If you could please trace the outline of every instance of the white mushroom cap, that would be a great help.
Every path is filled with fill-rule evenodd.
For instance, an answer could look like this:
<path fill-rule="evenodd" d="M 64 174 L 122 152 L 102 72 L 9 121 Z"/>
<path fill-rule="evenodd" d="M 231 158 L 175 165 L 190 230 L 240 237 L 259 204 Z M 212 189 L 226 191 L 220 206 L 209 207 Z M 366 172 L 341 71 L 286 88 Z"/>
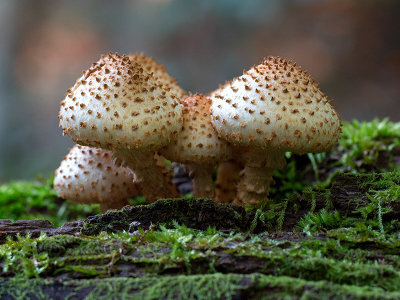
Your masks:
<path fill-rule="evenodd" d="M 62 161 L 59 168 L 55 172 L 54 187 L 60 197 L 87 204 L 94 203 L 98 203 L 102 204 L 108 202 L 117 203 L 127 199 L 133 196 L 138 195 L 138 191 L 133 181 L 134 175 L 130 168 L 118 167 L 113 163 L 111 151 L 83 146 L 75 145 L 68 154 Z"/>
<path fill-rule="evenodd" d="M 211 123 L 210 109 L 211 105 L 211 100 L 203 95 L 199 94 L 195 94 L 185 98 L 181 103 L 183 112 L 183 126 L 182 131 L 176 141 L 171 143 L 160 151 L 166 158 L 176 162 L 187 163 L 203 163 L 214 164 L 222 160 L 226 160 L 230 159 L 232 153 L 229 144 L 223 140 L 219 138 Z"/>
<path fill-rule="evenodd" d="M 179 85 L 175 78 L 172 77 L 166 70 L 165 66 L 158 63 L 152 58 L 144 55 L 140 53 L 132 53 L 128 55 L 132 62 L 140 64 L 147 73 L 152 73 L 154 78 L 156 78 L 163 84 L 170 87 L 180 100 L 187 94 Z"/>
<path fill-rule="evenodd" d="M 330 100 L 320 91 L 317 84 L 299 67 L 293 62 L 277 57 L 269 57 L 260 64 L 251 68 L 242 75 L 221 87 L 210 95 L 212 102 L 212 122 L 218 132 L 219 136 L 238 146 L 254 146 L 264 149 L 268 148 L 280 151 L 290 151 L 295 153 L 320 152 L 328 150 L 336 144 L 340 134 L 340 123 L 337 113 L 330 104 Z"/>
<path fill-rule="evenodd" d="M 176 137 L 182 126 L 182 114 L 178 99 L 168 86 L 164 86 L 138 64 L 130 61 L 129 57 L 110 53 L 91 66 L 68 92 L 65 100 L 61 102 L 61 107 L 59 115 L 60 125 L 65 133 L 77 143 L 83 145 L 108 149 L 137 149 L 143 151 L 153 151 L 167 144 Z"/>

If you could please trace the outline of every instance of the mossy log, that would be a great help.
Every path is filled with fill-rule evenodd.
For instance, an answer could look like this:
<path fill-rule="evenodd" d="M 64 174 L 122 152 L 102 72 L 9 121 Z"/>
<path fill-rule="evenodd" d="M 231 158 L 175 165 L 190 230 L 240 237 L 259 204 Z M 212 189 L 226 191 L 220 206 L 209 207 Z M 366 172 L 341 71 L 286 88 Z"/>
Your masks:
<path fill-rule="evenodd" d="M 176 222 L 196 229 L 204 230 L 210 227 L 214 227 L 219 230 L 246 231 L 249 227 L 251 220 L 243 207 L 233 205 L 217 203 L 209 199 L 199 199 L 192 198 L 188 199 L 170 199 L 160 200 L 150 205 L 138 206 L 129 206 L 120 210 L 110 211 L 104 214 L 87 218 L 83 225 L 82 233 L 88 235 L 94 235 L 100 233 L 101 231 L 114 232 L 125 230 L 133 231 L 139 228 L 146 229 L 153 225 Z"/>
<path fill-rule="evenodd" d="M 111 210 L 103 214 L 89 217 L 85 220 L 68 223 L 59 228 L 54 227 L 48 220 L 15 221 L 0 220 L 0 244 L 4 242 L 8 236 L 14 236 L 18 233 L 22 235 L 29 233 L 34 237 L 43 232 L 48 235 L 65 234 L 75 234 L 82 233 L 88 235 L 94 235 L 104 231 L 110 232 L 127 231 L 133 231 L 139 228 L 145 229 L 160 224 L 170 224 L 174 221 L 192 228 L 204 230 L 208 227 L 214 227 L 219 230 L 238 231 L 245 232 L 250 230 L 254 233 L 272 229 L 255 218 L 256 210 L 247 211 L 242 207 L 228 204 L 216 203 L 209 199 L 179 198 L 177 199 L 163 199 L 149 205 L 128 206 L 120 210 Z M 324 191 L 313 191 L 312 196 L 310 193 L 299 196 L 296 200 L 296 206 L 289 203 L 284 212 L 282 227 L 285 231 L 292 231 L 299 220 L 312 210 L 316 212 L 328 206 L 332 210 L 337 210 L 340 215 L 346 217 L 357 216 L 357 210 L 371 203 L 367 193 L 372 189 L 376 189 L 376 184 L 383 180 L 379 173 L 369 174 L 340 174 L 335 178 L 331 187 Z M 388 212 L 383 215 L 383 220 L 388 221 L 400 218 L 400 201 L 391 198 L 387 204 Z M 394 182 L 399 185 L 398 179 L 393 178 Z"/>
<path fill-rule="evenodd" d="M 387 238 L 376 235 L 360 235 L 356 232 L 346 234 L 346 228 L 316 233 L 292 231 L 299 220 L 311 211 L 317 212 L 326 207 L 337 211 L 344 217 L 359 217 L 360 209 L 371 204 L 371 195 L 385 189 L 390 183 L 399 184 L 398 176 L 383 173 L 358 175 L 352 174 L 341 174 L 336 177 L 332 186 L 324 190 L 309 190 L 288 204 L 283 215 L 283 230 L 272 232 L 268 222 L 264 223 L 259 220 L 257 210 L 247 211 L 242 207 L 217 203 L 207 199 L 164 199 L 149 205 L 130 206 L 120 210 L 115 210 L 56 228 L 49 221 L 39 220 L 11 222 L 7 220 L 0 222 L 0 241 L 6 245 L 0 246 L 0 299 L 81 299 L 86 297 L 90 299 L 250 299 L 291 297 L 295 299 L 302 298 L 357 299 L 400 299 L 400 270 L 399 257 L 400 243 L 395 234 Z M 385 210 L 384 221 L 399 218 L 399 199 L 381 200 Z M 9 235 L 15 240 L 5 240 Z M 31 237 L 22 237 L 29 233 Z"/>
<path fill-rule="evenodd" d="M 180 226 L 175 229 L 161 228 L 160 232 L 151 230 L 131 234 L 123 233 L 109 235 L 104 233 L 98 237 L 84 236 L 58 235 L 51 237 L 42 236 L 38 239 L 22 238 L 14 242 L 9 240 L 2 250 L 3 258 L 0 263 L 0 299 L 61 299 L 68 296 L 68 299 L 81 299 L 85 297 L 100 299 L 213 299 L 230 298 L 256 299 L 289 295 L 296 298 L 319 295 L 323 299 L 396 299 L 400 297 L 400 268 L 398 256 L 400 247 L 399 242 L 373 241 L 385 249 L 361 249 L 357 241 L 348 243 L 339 236 L 309 236 L 299 233 L 291 241 L 269 234 L 231 234 L 214 231 L 196 231 Z M 30 277 L 35 279 L 25 280 Z"/>

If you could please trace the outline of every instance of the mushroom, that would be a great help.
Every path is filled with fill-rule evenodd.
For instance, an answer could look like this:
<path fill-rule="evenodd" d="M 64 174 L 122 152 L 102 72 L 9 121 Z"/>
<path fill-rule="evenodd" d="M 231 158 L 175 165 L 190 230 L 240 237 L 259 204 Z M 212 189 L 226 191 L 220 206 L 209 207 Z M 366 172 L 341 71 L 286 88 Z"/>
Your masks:
<path fill-rule="evenodd" d="M 330 104 L 330 100 L 319 89 L 317 83 L 299 67 L 293 62 L 277 57 L 269 57 L 260 64 L 251 68 L 241 76 L 232 80 L 211 94 L 212 106 L 211 110 L 212 122 L 220 137 L 233 144 L 236 148 L 236 158 L 244 167 L 241 172 L 235 202 L 242 205 L 246 203 L 257 204 L 267 197 L 272 178 L 273 171 L 281 168 L 286 164 L 284 153 L 288 151 L 299 154 L 310 152 L 321 152 L 329 150 L 337 143 L 341 131 L 339 118 L 336 112 Z"/>
<path fill-rule="evenodd" d="M 59 117 L 63 133 L 67 135 L 78 144 L 111 150 L 118 161 L 125 163 L 130 169 L 135 170 L 135 181 L 140 184 L 141 191 L 148 201 L 152 202 L 160 198 L 178 196 L 176 189 L 160 169 L 154 158 L 154 153 L 175 139 L 182 126 L 182 111 L 177 97 L 168 86 L 163 85 L 140 65 L 130 60 L 128 56 L 109 53 L 91 66 L 67 93 L 65 100 L 61 102 Z"/>
<path fill-rule="evenodd" d="M 193 193 L 195 197 L 202 197 L 213 198 L 214 194 L 213 187 L 212 175 L 214 167 L 219 161 L 224 161 L 230 159 L 231 155 L 231 150 L 229 145 L 224 140 L 219 139 L 211 123 L 210 108 L 211 104 L 211 100 L 200 94 L 196 94 L 185 98 L 182 102 L 183 112 L 183 128 L 177 140 L 160 151 L 168 159 L 185 164 L 186 168 L 190 175 L 193 181 Z"/>
<path fill-rule="evenodd" d="M 217 176 L 215 190 L 215 201 L 221 203 L 231 203 L 235 201 L 237 190 L 237 185 L 240 178 L 239 173 L 240 175 L 241 168 L 239 164 L 232 159 L 228 161 L 220 162 L 218 166 Z"/>
<path fill-rule="evenodd" d="M 127 168 L 117 166 L 112 162 L 112 152 L 103 149 L 93 148 L 85 146 L 75 145 L 64 158 L 61 163 L 59 168 L 55 171 L 55 176 L 53 185 L 59 196 L 63 198 L 86 204 L 99 203 L 100 207 L 103 212 L 110 208 L 117 209 L 129 204 L 128 200 L 130 197 L 138 195 L 138 191 L 133 180 L 134 176 L 132 171 Z"/>
<path fill-rule="evenodd" d="M 166 70 L 165 66 L 158 63 L 152 58 L 144 55 L 140 53 L 130 53 L 129 56 L 130 60 L 141 65 L 146 72 L 152 73 L 153 77 L 157 78 L 161 83 L 171 88 L 178 98 L 182 99 L 186 96 L 186 92 L 180 87 L 178 83 Z"/>
<path fill-rule="evenodd" d="M 152 74 L 154 78 L 158 80 L 162 84 L 170 88 L 172 92 L 176 94 L 180 102 L 183 100 L 186 95 L 186 93 L 179 85 L 175 78 L 172 77 L 166 70 L 165 66 L 158 63 L 152 58 L 145 55 L 141 53 L 132 53 L 128 55 L 130 59 L 133 63 L 137 63 L 142 66 L 145 71 Z M 166 176 L 170 179 L 167 180 L 172 180 L 171 171 L 167 167 L 162 156 L 157 153 L 155 157 L 157 165 L 163 170 L 164 176 Z"/>

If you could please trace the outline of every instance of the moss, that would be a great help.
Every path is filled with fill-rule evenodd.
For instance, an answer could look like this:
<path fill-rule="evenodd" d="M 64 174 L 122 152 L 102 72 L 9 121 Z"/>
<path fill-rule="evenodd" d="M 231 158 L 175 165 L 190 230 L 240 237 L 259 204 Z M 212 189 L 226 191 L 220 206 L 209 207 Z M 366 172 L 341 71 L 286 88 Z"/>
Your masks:
<path fill-rule="evenodd" d="M 242 230 L 248 227 L 245 210 L 240 207 L 217 203 L 209 199 L 194 199 L 196 198 L 184 199 L 180 198 L 178 199 L 163 199 L 149 205 L 140 205 L 132 207 L 126 207 L 121 210 L 110 211 L 105 214 L 91 217 L 86 220 L 82 231 L 83 233 L 92 235 L 102 231 L 113 232 L 132 229 L 131 224 L 138 224 L 134 227 L 148 228 L 152 224 L 170 223 L 174 220 L 181 224 L 200 229 L 205 229 L 210 226 L 214 226 L 219 229 Z"/>
<path fill-rule="evenodd" d="M 379 288 L 385 291 L 395 291 L 400 289 L 400 265 L 398 258 L 400 243 L 398 238 L 390 236 L 388 240 L 368 239 L 371 249 L 366 248 L 365 240 L 346 239 L 332 231 L 327 232 L 329 238 L 321 240 L 318 236 L 296 241 L 276 240 L 266 233 L 255 235 L 236 233 L 222 233 L 213 228 L 203 231 L 191 229 L 176 223 L 174 230 L 161 225 L 159 230 L 141 230 L 132 234 L 126 233 L 102 234 L 96 237 L 82 236 L 69 236 L 41 237 L 37 239 L 27 237 L 14 241 L 9 240 L 6 244 L 0 247 L 0 264 L 4 272 L 18 276 L 50 278 L 82 278 L 111 277 L 116 275 L 137 277 L 166 274 L 175 275 L 187 275 L 225 273 L 261 273 L 265 275 L 286 276 L 311 281 L 325 280 L 333 284 L 348 284 L 361 287 Z"/>
<path fill-rule="evenodd" d="M 0 185 L 0 207 L 7 207 L 7 209 L 0 209 L 0 219 L 10 219 L 14 221 L 22 219 L 28 220 L 37 218 L 50 220 L 54 225 L 58 226 L 66 222 L 86 217 L 92 214 L 98 213 L 99 209 L 98 205 L 86 205 L 78 204 L 74 202 L 57 198 L 57 195 L 52 186 L 53 177 L 45 181 L 36 181 L 32 182 L 22 181 L 16 181 L 6 184 Z"/>
<path fill-rule="evenodd" d="M 146 274 L 190 274 L 222 272 L 226 273 L 243 271 L 303 278 L 307 280 L 324 279 L 336 284 L 342 283 L 344 277 L 347 283 L 363 286 L 375 286 L 390 291 L 400 288 L 397 284 L 399 268 L 396 256 L 400 247 L 398 231 L 393 230 L 399 225 L 392 219 L 388 219 L 396 199 L 390 201 L 384 200 L 382 195 L 396 196 L 396 188 L 399 177 L 398 173 L 391 172 L 382 174 L 368 175 L 351 175 L 356 181 L 355 187 L 360 195 L 369 193 L 371 197 L 379 192 L 381 199 L 381 219 L 385 234 L 380 231 L 378 207 L 374 201 L 365 196 L 357 202 L 373 207 L 363 214 L 357 205 L 350 211 L 352 217 L 339 216 L 334 212 L 329 212 L 328 207 L 337 205 L 336 195 L 332 194 L 330 204 L 326 199 L 326 192 L 315 191 L 315 198 L 311 194 L 307 209 L 315 208 L 304 220 L 301 229 L 309 238 L 308 244 L 298 241 L 283 244 L 270 239 L 268 234 L 254 235 L 222 233 L 216 229 L 225 229 L 225 224 L 239 226 L 251 220 L 244 210 L 224 205 L 215 208 L 216 204 L 209 200 L 166 200 L 147 206 L 138 206 L 132 210 L 112 211 L 100 217 L 107 229 L 107 217 L 122 224 L 112 228 L 117 233 L 111 234 L 104 233 L 97 236 L 67 236 L 41 237 L 37 239 L 22 236 L 16 241 L 9 240 L 6 244 L 0 247 L 1 266 L 3 271 L 30 277 L 67 276 L 73 278 L 81 276 L 89 277 L 106 276 L 123 272 L 139 276 Z M 129 232 L 119 232 L 141 216 L 149 217 L 160 216 L 160 222 L 167 221 L 166 225 L 149 226 L 146 231 L 137 226 L 146 225 L 142 218 Z M 254 220 L 262 219 L 269 223 L 268 213 L 259 208 L 254 215 Z M 289 206 L 299 205 L 297 198 L 288 199 L 282 211 L 287 211 Z M 208 217 L 217 225 L 204 231 L 187 228 L 191 226 L 197 226 L 203 229 L 210 224 Z M 327 240 L 312 239 L 313 233 L 324 231 Z M 230 216 L 220 214 L 219 208 L 226 213 L 226 207 L 234 211 Z M 277 218 L 281 222 L 287 222 L 280 214 Z M 377 259 L 391 264 L 374 263 Z M 179 224 L 188 222 L 188 227 Z M 213 214 L 202 215 L 214 210 Z M 323 197 L 321 202 L 317 197 Z M 238 265 L 232 266 L 226 262 Z M 175 218 L 180 221 L 174 223 Z"/>
<path fill-rule="evenodd" d="M 210 275 L 176 276 L 151 277 L 136 279 L 131 279 L 127 282 L 114 280 L 110 280 L 104 284 L 96 286 L 88 296 L 88 299 L 96 299 L 100 297 L 108 296 L 109 298 L 118 297 L 119 293 L 112 294 L 112 290 L 120 290 L 115 286 L 129 284 L 129 288 L 124 288 L 124 294 L 128 297 L 133 294 L 135 299 L 220 299 L 224 297 L 228 300 L 242 289 L 246 287 L 240 284 L 241 276 L 234 274 L 225 275 L 215 274 Z"/>
<path fill-rule="evenodd" d="M 376 165 L 381 150 L 382 151 L 390 151 L 396 147 L 400 146 L 400 123 L 393 123 L 386 119 L 381 120 L 375 119 L 370 122 L 362 122 L 354 121 L 351 123 L 344 122 L 342 127 L 343 133 L 342 133 L 339 145 L 339 150 L 345 151 L 345 154 L 342 156 L 341 161 L 344 165 L 350 166 L 353 170 L 361 170 L 369 165 Z"/>
<path fill-rule="evenodd" d="M 298 195 L 302 193 L 303 189 L 311 185 L 317 184 L 328 189 L 335 175 L 346 172 L 358 173 L 373 172 L 395 171 L 400 169 L 400 165 L 394 163 L 394 155 L 396 155 L 397 161 L 400 154 L 400 123 L 394 123 L 386 119 L 381 120 L 375 119 L 373 121 L 367 122 L 361 122 L 357 121 L 349 122 L 343 122 L 341 138 L 339 140 L 338 146 L 326 153 L 309 154 L 300 156 L 286 153 L 287 161 L 287 166 L 283 169 L 274 173 L 276 185 L 271 187 L 270 198 L 280 202 L 294 194 Z"/>
<path fill-rule="evenodd" d="M 276 299 L 292 297 L 298 299 L 380 299 L 396 299 L 400 297 L 400 293 L 396 292 L 389 293 L 385 292 L 379 288 L 363 287 L 345 284 L 340 285 L 325 281 L 308 281 L 284 276 L 280 277 L 270 276 L 260 276 L 255 278 L 256 283 L 254 287 L 250 292 L 249 298 L 260 299 L 261 297 L 264 299 Z"/>
<path fill-rule="evenodd" d="M 328 230 L 332 228 L 336 228 L 340 227 L 341 222 L 342 218 L 337 211 L 331 211 L 333 212 L 328 211 L 324 208 L 317 213 L 313 213 L 312 210 L 300 220 L 296 226 L 296 229 L 302 231 L 310 231 L 315 232 L 320 231 L 324 231 Z"/>
<path fill-rule="evenodd" d="M 305 189 L 302 196 L 300 198 L 304 200 L 302 204 L 302 209 L 306 209 L 307 213 L 297 222 L 296 229 L 306 232 L 311 232 L 326 231 L 337 228 L 357 229 L 360 234 L 362 230 L 366 234 L 379 235 L 383 240 L 387 234 L 398 232 L 400 224 L 398 220 L 400 215 L 400 171 L 395 171 L 391 172 L 362 174 L 345 173 L 337 176 L 331 188 L 329 189 L 322 189 L 318 186 Z"/>
<path fill-rule="evenodd" d="M 31 239 L 29 235 L 25 237 L 18 236 L 17 240 L 8 239 L 7 243 L 0 247 L 1 266 L 4 272 L 10 271 L 16 274 L 23 275 L 30 277 L 37 277 L 47 269 L 49 265 L 49 254 L 46 252 L 37 252 L 37 242 L 47 238 L 43 234 L 37 239 Z"/>
<path fill-rule="evenodd" d="M 279 277 L 255 273 L 250 275 L 216 273 L 203 275 L 155 276 L 136 278 L 125 277 L 104 279 L 78 280 L 69 280 L 62 283 L 48 281 L 30 280 L 28 284 L 26 280 L 20 279 L 2 280 L 1 284 L 0 297 L 8 296 L 12 299 L 25 299 L 30 296 L 39 299 L 57 298 L 72 299 L 140 299 L 230 299 L 238 297 L 249 299 L 278 299 L 282 298 L 325 299 L 400 299 L 400 292 L 386 292 L 378 288 L 334 284 L 326 281 L 308 281 L 285 276 Z"/>

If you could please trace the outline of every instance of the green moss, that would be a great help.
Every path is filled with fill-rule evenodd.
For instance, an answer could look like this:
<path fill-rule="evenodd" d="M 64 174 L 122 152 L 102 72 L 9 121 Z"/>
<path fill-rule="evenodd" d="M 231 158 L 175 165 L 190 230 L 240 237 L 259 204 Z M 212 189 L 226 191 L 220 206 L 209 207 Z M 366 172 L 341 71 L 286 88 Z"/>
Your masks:
<path fill-rule="evenodd" d="M 343 178 L 350 182 L 354 182 L 356 186 L 350 187 L 352 193 L 356 195 L 355 198 L 350 200 L 347 204 L 350 209 L 342 208 L 341 215 L 336 211 L 330 198 L 330 189 L 326 189 L 329 193 L 322 194 L 318 187 L 313 189 L 309 188 L 304 190 L 303 197 L 311 201 L 309 212 L 296 224 L 296 229 L 307 233 L 326 232 L 335 232 L 343 236 L 348 236 L 347 240 L 367 240 L 371 238 L 375 240 L 380 240 L 384 241 L 389 238 L 397 238 L 400 227 L 400 223 L 397 215 L 400 208 L 400 171 L 394 171 L 393 172 L 362 174 L 345 174 Z M 316 197 L 327 198 L 325 207 L 318 211 L 314 212 Z M 340 189 L 342 181 L 338 183 Z M 332 195 L 333 198 L 338 195 Z"/>
<path fill-rule="evenodd" d="M 46 252 L 39 252 L 37 249 L 37 243 L 47 238 L 44 234 L 36 239 L 31 239 L 29 235 L 25 237 L 18 236 L 16 241 L 9 239 L 6 244 L 1 246 L 0 249 L 1 266 L 4 272 L 10 271 L 17 274 L 29 277 L 37 277 L 47 269 L 49 265 L 50 255 Z"/>
<path fill-rule="evenodd" d="M 133 295 L 135 299 L 220 299 L 224 297 L 228 300 L 246 286 L 240 285 L 240 280 L 242 276 L 213 274 L 213 275 L 174 276 L 152 277 L 126 280 L 129 282 L 124 282 L 121 280 L 109 280 L 104 284 L 95 287 L 88 296 L 88 299 L 97 299 L 106 295 L 111 298 L 120 296 L 118 292 L 114 295 L 109 292 L 113 291 L 118 284 L 122 285 L 129 284 L 129 288 L 125 288 L 124 292 L 127 298 L 132 295 L 132 291 L 137 292 Z"/>
<path fill-rule="evenodd" d="M 393 123 L 386 119 L 381 120 L 375 119 L 370 122 L 364 122 L 354 121 L 351 123 L 344 122 L 342 129 L 343 133 L 342 133 L 339 145 L 339 150 L 343 150 L 346 152 L 340 161 L 345 165 L 349 166 L 354 170 L 358 169 L 356 162 L 362 160 L 364 165 L 374 165 L 379 155 L 379 151 L 390 151 L 395 147 L 400 146 L 400 123 Z"/>
<path fill-rule="evenodd" d="M 18 276 L 17 277 L 13 277 L 9 279 L 0 278 L 0 298 L 20 300 L 28 299 L 33 296 L 37 299 L 46 299 L 46 296 L 42 288 L 49 282 L 41 279 L 37 280 L 34 279 L 28 280 L 24 277 Z"/>
<path fill-rule="evenodd" d="M 213 228 L 203 231 L 195 230 L 176 224 L 174 229 L 161 226 L 159 230 L 142 230 L 132 234 L 122 232 L 111 234 L 104 233 L 96 237 L 80 236 L 62 236 L 48 237 L 42 236 L 36 239 L 19 237 L 17 241 L 9 241 L 0 247 L 0 264 L 4 271 L 19 276 L 47 278 L 57 276 L 69 278 L 90 277 L 107 277 L 122 273 L 137 276 L 164 274 L 175 274 L 186 275 L 224 273 L 258 272 L 266 275 L 285 276 L 311 281 L 324 280 L 333 284 L 348 284 L 361 287 L 379 288 L 385 291 L 395 291 L 400 289 L 400 265 L 399 261 L 400 239 L 392 236 L 385 240 L 371 237 L 367 240 L 353 232 L 353 240 L 331 230 L 326 233 L 330 238 L 323 240 L 311 236 L 306 240 L 292 241 L 271 239 L 267 233 L 253 236 L 239 233 L 222 233 Z M 365 248 L 371 244 L 371 249 Z"/>
<path fill-rule="evenodd" d="M 276 299 L 279 297 L 302 297 L 306 299 L 310 297 L 327 298 L 366 299 L 392 299 L 389 297 L 400 297 L 400 293 L 397 292 L 387 293 L 380 289 L 374 288 L 366 288 L 348 285 L 338 285 L 323 281 L 307 281 L 284 276 L 280 277 L 262 275 L 262 274 L 241 275 L 237 274 L 213 274 L 209 275 L 171 276 L 140 278 L 121 278 L 102 281 L 99 285 L 94 281 L 87 281 L 83 284 L 78 284 L 79 288 L 91 287 L 96 286 L 89 294 L 87 299 L 110 299 L 114 297 L 119 297 L 125 299 L 230 299 L 235 296 L 241 296 L 247 299 L 270 299 Z"/>
<path fill-rule="evenodd" d="M 81 280 L 67 280 L 62 283 L 34 280 L 27 281 L 20 278 L 8 280 L 1 280 L 0 297 L 7 296 L 13 299 L 25 299 L 31 295 L 38 299 L 47 299 L 54 295 L 63 296 L 66 300 L 75 297 L 90 299 L 142 299 L 146 300 L 157 299 L 231 299 L 235 297 L 250 299 L 279 299 L 283 298 L 320 299 L 396 299 L 400 298 L 400 292 L 386 292 L 379 288 L 365 287 L 344 284 L 340 285 L 325 281 L 310 281 L 284 276 L 279 277 L 255 273 L 248 275 L 215 273 L 217 274 L 166 276 L 149 276 L 138 278 L 121 277 L 117 278 Z"/>
<path fill-rule="evenodd" d="M 322 209 L 317 213 L 313 213 L 312 210 L 300 220 L 296 226 L 296 229 L 300 231 L 312 231 L 310 232 L 324 231 L 328 230 L 332 228 L 338 228 L 341 224 L 342 218 L 337 211 L 327 211 L 326 209 Z"/>
<path fill-rule="evenodd" d="M 133 222 L 139 224 L 138 227 L 148 228 L 152 224 L 170 224 L 174 221 L 199 229 L 205 229 L 210 226 L 214 226 L 219 229 L 242 230 L 247 227 L 246 215 L 244 209 L 239 207 L 235 207 L 225 204 L 217 203 L 210 199 L 199 199 L 191 198 L 189 199 L 181 198 L 175 199 L 162 199 L 148 205 L 142 205 L 126 207 L 120 210 L 116 210 L 110 211 L 105 214 L 88 218 L 84 224 L 82 232 L 91 235 L 99 233 L 102 231 L 112 232 L 128 230 Z"/>
<path fill-rule="evenodd" d="M 301 156 L 286 153 L 287 165 L 284 169 L 274 172 L 274 178 L 276 181 L 276 185 L 271 187 L 270 198 L 280 202 L 290 197 L 294 194 L 299 195 L 308 186 L 317 184 L 324 188 L 328 188 L 336 174 L 345 172 L 360 173 L 367 171 L 380 171 L 378 172 L 399 170 L 400 166 L 392 164 L 393 158 L 391 154 L 392 150 L 400 146 L 400 123 L 394 123 L 386 119 L 381 120 L 375 119 L 373 121 L 367 122 L 361 122 L 357 121 L 349 122 L 343 122 L 341 138 L 339 139 L 338 146 L 329 152 L 323 153 L 309 154 Z M 387 156 L 381 163 L 377 164 L 381 156 Z"/>
<path fill-rule="evenodd" d="M 394 171 L 394 172 L 363 174 L 358 175 L 360 182 L 360 186 L 366 191 L 365 194 L 369 201 L 368 204 L 354 211 L 360 213 L 363 219 L 369 226 L 378 227 L 384 239 L 385 234 L 397 231 L 396 224 L 392 222 L 389 224 L 385 224 L 384 218 L 386 214 L 392 213 L 396 213 L 396 208 L 400 208 L 400 171 Z"/>
<path fill-rule="evenodd" d="M 5 207 L 8 209 L 0 209 L 0 219 L 9 219 L 14 221 L 24 219 L 24 220 L 39 219 L 46 219 L 53 223 L 55 226 L 59 226 L 66 222 L 77 220 L 100 213 L 99 205 L 95 204 L 91 205 L 79 204 L 72 201 L 58 198 L 56 191 L 52 188 L 53 176 L 46 180 L 31 181 L 13 181 L 6 184 L 0 185 L 0 207 Z M 145 197 L 140 196 L 130 200 L 131 205 L 146 204 Z"/>
<path fill-rule="evenodd" d="M 255 278 L 256 283 L 254 287 L 250 292 L 250 298 L 259 299 L 279 299 L 283 298 L 308 299 L 396 299 L 400 297 L 400 293 L 396 292 L 388 293 L 379 288 L 361 287 L 352 285 L 342 284 L 340 285 L 325 281 L 308 281 L 284 276 L 280 277 L 270 276 L 259 276 Z"/>
<path fill-rule="evenodd" d="M 92 214 L 98 213 L 99 209 L 98 205 L 88 205 L 78 204 L 71 201 L 58 199 L 56 193 L 52 188 L 53 177 L 44 182 L 37 182 L 15 181 L 0 186 L 0 207 L 8 209 L 0 209 L 0 219 L 10 219 L 14 221 L 22 219 L 29 220 L 38 218 L 50 220 L 54 225 L 58 226 L 66 222 L 86 217 Z"/>

